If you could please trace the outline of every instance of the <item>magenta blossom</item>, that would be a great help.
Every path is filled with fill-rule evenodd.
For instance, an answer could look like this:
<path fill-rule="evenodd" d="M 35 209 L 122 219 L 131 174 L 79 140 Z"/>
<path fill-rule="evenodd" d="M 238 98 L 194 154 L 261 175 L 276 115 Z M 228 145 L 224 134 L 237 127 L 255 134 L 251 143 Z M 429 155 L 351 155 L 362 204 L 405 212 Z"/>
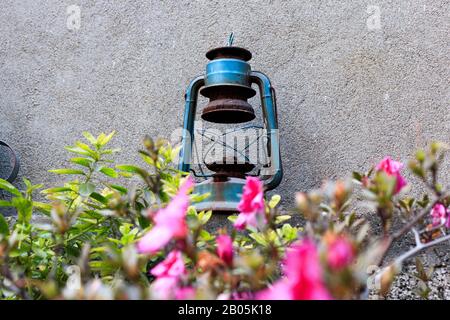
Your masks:
<path fill-rule="evenodd" d="M 178 288 L 175 293 L 175 299 L 178 300 L 194 300 L 195 298 L 196 292 L 194 288 L 192 287 L 185 287 L 181 288 Z"/>
<path fill-rule="evenodd" d="M 256 294 L 257 300 L 293 300 L 294 298 L 292 287 L 288 279 L 284 278 L 274 283 L 272 286 L 267 289 L 263 290 Z"/>
<path fill-rule="evenodd" d="M 217 296 L 217 300 L 254 300 L 254 294 L 251 292 L 247 291 L 239 292 L 236 291 L 232 292 L 226 292 L 222 293 Z"/>
<path fill-rule="evenodd" d="M 152 285 L 152 290 L 153 294 L 156 299 L 163 299 L 165 300 L 180 297 L 181 299 L 186 298 L 190 295 L 191 291 L 186 288 L 180 288 L 179 285 L 180 279 L 187 274 L 181 251 L 174 250 L 169 253 L 165 260 L 156 265 L 150 272 L 156 279 Z"/>
<path fill-rule="evenodd" d="M 258 223 L 258 219 L 265 221 L 264 210 L 264 191 L 263 184 L 258 178 L 254 177 L 246 177 L 246 183 L 243 189 L 243 194 L 241 200 L 238 205 L 238 209 L 240 212 L 234 224 L 234 227 L 239 230 L 243 230 L 248 225 L 256 227 Z"/>
<path fill-rule="evenodd" d="M 190 287 L 179 287 L 179 279 L 172 277 L 162 277 L 156 279 L 152 284 L 151 288 L 152 290 L 152 298 L 159 300 L 170 300 L 174 299 L 179 300 L 194 300 L 196 292 L 194 288 Z"/>
<path fill-rule="evenodd" d="M 354 249 L 352 245 L 348 239 L 344 236 L 339 236 L 335 237 L 329 242 L 327 250 L 327 262 L 331 269 L 336 270 L 340 270 L 348 266 L 353 261 L 354 257 Z"/>
<path fill-rule="evenodd" d="M 271 299 L 315 300 L 327 300 L 332 298 L 323 282 L 322 275 L 322 271 L 316 246 L 311 240 L 305 240 L 300 243 L 295 244 L 288 249 L 283 267 L 286 277 L 274 283 L 272 287 L 257 294 L 257 298 L 262 300 Z"/>
<path fill-rule="evenodd" d="M 405 179 L 401 176 L 400 172 L 403 167 L 403 163 L 396 161 L 392 160 L 390 157 L 386 157 L 376 166 L 376 170 L 385 172 L 388 176 L 395 176 L 396 178 L 396 184 L 394 192 L 394 194 L 398 193 L 407 183 Z"/>
<path fill-rule="evenodd" d="M 220 235 L 216 238 L 217 246 L 217 254 L 227 265 L 231 266 L 233 259 L 233 246 L 231 237 L 229 235 L 223 234 L 224 235 Z"/>
<path fill-rule="evenodd" d="M 433 227 L 435 227 L 443 224 L 446 228 L 450 228 L 450 210 L 446 209 L 444 205 L 438 203 L 433 206 L 433 207 L 430 213 L 430 214 L 432 218 L 432 223 Z"/>
<path fill-rule="evenodd" d="M 152 291 L 152 297 L 155 299 L 162 300 L 166 300 L 173 299 L 178 289 L 178 284 L 179 280 L 177 278 L 171 277 L 160 277 L 162 278 L 158 278 L 152 283 L 151 287 Z"/>
<path fill-rule="evenodd" d="M 188 192 L 192 187 L 194 183 L 190 175 L 180 188 L 178 192 L 167 206 L 161 209 L 154 215 L 153 220 L 155 224 L 151 230 L 138 241 L 137 246 L 139 253 L 151 254 L 155 253 L 165 246 L 171 239 L 178 239 L 183 238 L 188 234 L 188 229 L 185 218 L 187 209 L 189 205 L 189 199 Z"/>
<path fill-rule="evenodd" d="M 150 273 L 156 277 L 160 278 L 161 277 L 175 277 L 177 278 L 185 274 L 186 274 L 186 270 L 184 262 L 182 258 L 182 252 L 175 250 L 169 253 L 165 260 L 161 262 L 152 269 L 151 269 Z"/>

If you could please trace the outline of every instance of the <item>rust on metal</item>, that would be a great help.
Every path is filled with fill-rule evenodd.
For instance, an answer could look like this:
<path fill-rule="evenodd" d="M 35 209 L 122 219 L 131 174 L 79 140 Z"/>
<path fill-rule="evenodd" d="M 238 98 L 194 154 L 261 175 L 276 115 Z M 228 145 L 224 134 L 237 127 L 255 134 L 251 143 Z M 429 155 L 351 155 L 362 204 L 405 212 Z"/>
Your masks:
<path fill-rule="evenodd" d="M 251 52 L 244 48 L 233 46 L 224 46 L 226 47 L 221 47 L 215 48 L 211 50 L 206 53 L 206 57 L 210 60 L 221 59 L 225 58 L 238 59 L 245 61 L 247 61 L 251 60 L 252 56 Z"/>

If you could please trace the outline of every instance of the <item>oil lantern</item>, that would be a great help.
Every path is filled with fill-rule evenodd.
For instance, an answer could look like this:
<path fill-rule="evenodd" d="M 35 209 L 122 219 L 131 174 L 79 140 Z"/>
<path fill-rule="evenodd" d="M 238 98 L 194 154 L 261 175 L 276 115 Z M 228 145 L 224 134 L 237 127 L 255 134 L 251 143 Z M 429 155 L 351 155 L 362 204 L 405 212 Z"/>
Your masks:
<path fill-rule="evenodd" d="M 182 144 L 179 167 L 181 171 L 192 173 L 203 180 L 197 183 L 194 192 L 200 194 L 210 194 L 207 198 L 194 204 L 197 210 L 211 210 L 215 213 L 232 213 L 237 211 L 237 206 L 240 200 L 246 177 L 250 175 L 257 176 L 264 182 L 265 190 L 271 190 L 278 186 L 282 178 L 282 167 L 280 153 L 275 91 L 268 77 L 261 72 L 251 70 L 249 61 L 252 57 L 251 52 L 246 49 L 230 45 L 213 49 L 207 52 L 206 56 L 209 60 L 206 66 L 206 73 L 193 79 L 186 90 Z M 197 135 L 209 136 L 206 130 L 200 131 L 194 127 L 197 112 L 199 112 L 203 121 L 228 127 L 250 122 L 255 122 L 255 108 L 247 101 L 258 93 L 252 86 L 258 89 L 261 102 L 260 125 L 247 126 L 241 129 L 257 128 L 260 134 L 257 138 L 266 156 L 266 162 L 254 173 L 256 165 L 245 155 L 245 151 L 232 149 L 236 151 L 235 156 L 228 156 L 220 154 L 215 160 L 198 164 L 200 168 L 204 165 L 212 173 L 206 174 L 202 168 L 199 172 L 193 169 L 193 145 Z M 230 146 L 226 141 L 226 134 L 209 137 L 215 143 L 219 143 L 226 148 Z M 208 104 L 198 111 L 199 94 L 208 99 Z M 227 133 L 235 131 L 228 128 Z M 249 141 L 244 149 L 248 148 Z"/>

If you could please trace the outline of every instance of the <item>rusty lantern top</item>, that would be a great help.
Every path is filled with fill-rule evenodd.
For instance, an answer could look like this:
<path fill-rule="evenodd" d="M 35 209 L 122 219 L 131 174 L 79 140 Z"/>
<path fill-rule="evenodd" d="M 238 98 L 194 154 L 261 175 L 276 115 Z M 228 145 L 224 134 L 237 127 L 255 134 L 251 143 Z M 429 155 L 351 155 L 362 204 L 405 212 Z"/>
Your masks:
<path fill-rule="evenodd" d="M 251 54 L 247 49 L 236 47 L 220 47 L 209 51 L 206 56 L 210 61 L 206 67 L 205 86 L 200 90 L 200 94 L 210 99 L 210 101 L 201 114 L 203 120 L 216 123 L 239 123 L 251 121 L 255 118 L 255 113 L 252 107 L 246 100 L 254 96 L 256 92 L 251 86 L 250 76 L 251 68 L 248 62 L 251 58 Z"/>

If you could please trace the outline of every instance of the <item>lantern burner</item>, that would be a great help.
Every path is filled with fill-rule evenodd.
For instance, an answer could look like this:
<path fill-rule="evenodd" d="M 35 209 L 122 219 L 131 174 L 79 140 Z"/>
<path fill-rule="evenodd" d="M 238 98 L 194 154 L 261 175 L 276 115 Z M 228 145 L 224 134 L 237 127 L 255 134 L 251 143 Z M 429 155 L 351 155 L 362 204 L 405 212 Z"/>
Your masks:
<path fill-rule="evenodd" d="M 245 179 L 246 174 L 254 169 L 255 165 L 247 161 L 243 163 L 239 163 L 235 157 L 232 159 L 228 158 L 224 158 L 222 162 L 215 161 L 211 163 L 205 163 L 205 166 L 210 170 L 214 172 L 213 177 L 213 181 L 227 181 L 229 177 L 233 177 Z"/>

